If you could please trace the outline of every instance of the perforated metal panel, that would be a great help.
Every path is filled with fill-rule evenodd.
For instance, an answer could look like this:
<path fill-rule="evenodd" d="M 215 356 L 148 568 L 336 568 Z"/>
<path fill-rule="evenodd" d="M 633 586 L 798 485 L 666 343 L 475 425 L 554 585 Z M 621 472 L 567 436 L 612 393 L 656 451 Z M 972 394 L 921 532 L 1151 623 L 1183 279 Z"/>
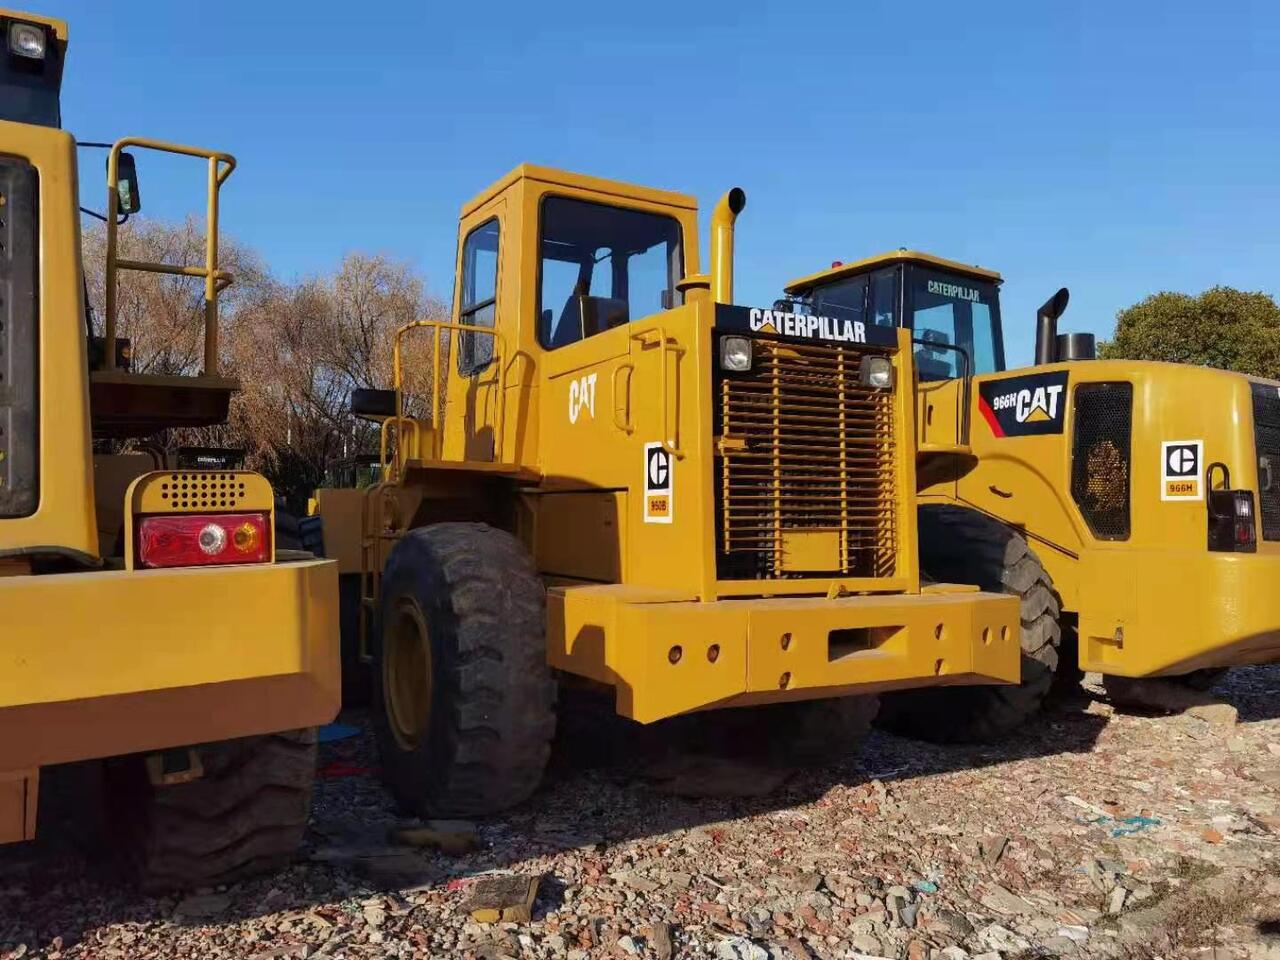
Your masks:
<path fill-rule="evenodd" d="M 792 576 L 832 576 L 887 577 L 896 573 L 897 463 L 893 390 L 876 390 L 859 384 L 859 368 L 866 348 L 761 340 L 754 341 L 755 360 L 751 372 L 718 379 L 716 419 L 718 486 L 716 492 L 719 526 L 718 574 L 724 579 L 765 579 Z"/>
<path fill-rule="evenodd" d="M 134 514 L 141 515 L 171 513 L 212 513 L 251 510 L 271 510 L 273 503 L 273 493 L 269 483 L 260 475 L 250 471 L 176 470 L 178 471 L 146 473 L 133 484 L 131 496 Z"/>
<path fill-rule="evenodd" d="M 1259 498 L 1263 540 L 1280 540 L 1280 389 L 1274 384 L 1252 383 L 1255 449 L 1258 460 Z"/>
<path fill-rule="evenodd" d="M 1074 401 L 1071 485 L 1073 498 L 1095 537 L 1108 540 L 1124 540 L 1130 536 L 1132 411 L 1133 389 L 1129 382 L 1080 384 L 1075 390 Z"/>

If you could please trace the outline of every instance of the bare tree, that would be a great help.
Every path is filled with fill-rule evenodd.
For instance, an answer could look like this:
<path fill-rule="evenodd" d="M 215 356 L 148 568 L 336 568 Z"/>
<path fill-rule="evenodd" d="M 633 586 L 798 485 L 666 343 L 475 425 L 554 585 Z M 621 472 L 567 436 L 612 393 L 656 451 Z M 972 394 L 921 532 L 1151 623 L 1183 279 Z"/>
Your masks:
<path fill-rule="evenodd" d="M 223 238 L 221 262 L 237 279 L 221 296 L 221 371 L 241 382 L 226 425 L 199 431 L 174 431 L 162 442 L 244 447 L 250 466 L 265 472 L 279 491 L 295 504 L 323 480 L 325 470 L 333 461 L 377 449 L 377 427 L 350 415 L 348 398 L 355 387 L 390 387 L 394 331 L 413 320 L 446 316 L 445 305 L 427 295 L 423 280 L 409 264 L 383 255 L 347 253 L 335 272 L 288 284 L 273 278 L 262 257 L 238 243 Z M 165 275 L 121 272 L 118 283 L 117 332 L 133 343 L 133 368 L 141 372 L 190 375 L 200 370 L 203 347 L 203 290 L 201 281 Z M 121 229 L 121 256 L 188 265 L 203 264 L 203 228 L 196 220 L 179 224 L 151 221 Z M 105 229 L 95 225 L 85 231 L 84 252 L 89 298 L 100 318 L 104 307 Z M 426 397 L 431 387 L 430 336 L 411 338 L 405 367 L 407 392 Z"/>

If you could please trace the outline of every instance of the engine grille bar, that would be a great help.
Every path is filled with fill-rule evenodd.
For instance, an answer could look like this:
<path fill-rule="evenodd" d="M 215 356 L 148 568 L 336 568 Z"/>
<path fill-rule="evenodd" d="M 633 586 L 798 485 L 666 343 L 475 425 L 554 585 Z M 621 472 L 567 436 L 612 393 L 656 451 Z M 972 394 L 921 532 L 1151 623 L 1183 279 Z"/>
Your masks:
<path fill-rule="evenodd" d="M 757 340 L 753 342 L 754 362 L 750 373 L 723 375 L 717 382 L 718 574 L 722 579 L 767 579 L 813 576 L 887 577 L 897 572 L 897 448 L 894 391 L 861 386 L 858 371 L 868 347 Z"/>

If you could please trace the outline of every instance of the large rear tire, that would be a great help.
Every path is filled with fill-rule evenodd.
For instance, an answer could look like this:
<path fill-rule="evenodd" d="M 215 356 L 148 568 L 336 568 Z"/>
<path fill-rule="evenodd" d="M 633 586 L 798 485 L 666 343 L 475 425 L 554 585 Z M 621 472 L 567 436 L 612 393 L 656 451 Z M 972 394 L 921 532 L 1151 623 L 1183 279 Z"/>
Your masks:
<path fill-rule="evenodd" d="M 480 523 L 443 523 L 409 531 L 393 548 L 382 578 L 382 599 L 374 652 L 374 715 L 384 778 L 402 810 L 426 816 L 469 816 L 493 814 L 522 802 L 539 786 L 548 758 L 555 725 L 556 684 L 545 657 L 545 590 L 526 551 L 512 535 Z"/>
<path fill-rule="evenodd" d="M 1061 639 L 1060 604 L 1049 575 L 1024 538 L 1000 522 L 976 511 L 945 505 L 924 505 L 918 510 L 921 569 L 934 581 L 973 584 L 984 590 L 1019 596 L 1021 603 L 1021 680 L 1020 684 L 933 688 L 884 695 L 879 723 L 889 730 L 932 742 L 990 742 L 1012 732 L 1039 712 L 1053 685 Z"/>
<path fill-rule="evenodd" d="M 150 780 L 143 754 L 107 760 L 104 781 L 104 797 L 111 834 L 125 863 L 141 885 L 150 890 L 185 889 L 231 882 L 287 866 L 300 846 L 309 820 L 316 763 L 317 739 L 313 729 L 221 741 L 196 747 L 204 775 L 185 784 L 155 785 Z"/>

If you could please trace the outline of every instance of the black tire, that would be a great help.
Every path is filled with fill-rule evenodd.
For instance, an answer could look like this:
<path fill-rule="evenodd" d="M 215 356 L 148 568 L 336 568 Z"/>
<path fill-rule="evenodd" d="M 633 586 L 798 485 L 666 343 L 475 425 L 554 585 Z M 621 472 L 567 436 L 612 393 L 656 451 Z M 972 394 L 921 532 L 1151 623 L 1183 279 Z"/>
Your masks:
<path fill-rule="evenodd" d="M 302 842 L 309 818 L 316 763 L 317 739 L 313 729 L 216 742 L 197 747 L 204 775 L 187 783 L 159 786 L 150 783 L 143 754 L 111 759 L 104 766 L 104 797 L 112 838 L 127 868 L 144 888 L 157 891 L 185 889 L 234 882 L 245 877 L 280 869 L 290 863 Z"/>
<path fill-rule="evenodd" d="M 556 684 L 545 657 L 545 590 L 524 547 L 509 533 L 478 523 L 443 523 L 409 531 L 390 553 L 382 579 L 382 601 L 374 645 L 374 718 L 384 778 L 402 810 L 424 816 L 474 816 L 495 813 L 524 801 L 541 783 L 555 729 Z"/>
<path fill-rule="evenodd" d="M 919 540 L 922 571 L 934 581 L 975 584 L 985 591 L 1013 594 L 1021 599 L 1021 683 L 1017 685 L 988 685 L 924 689 L 884 695 L 880 719 L 881 725 L 895 732 L 932 742 L 990 742 L 1010 733 L 1038 713 L 1049 694 L 1058 665 L 1061 638 L 1060 603 L 1048 574 L 1025 538 L 993 518 L 968 509 L 942 505 L 929 505 L 919 508 Z"/>

